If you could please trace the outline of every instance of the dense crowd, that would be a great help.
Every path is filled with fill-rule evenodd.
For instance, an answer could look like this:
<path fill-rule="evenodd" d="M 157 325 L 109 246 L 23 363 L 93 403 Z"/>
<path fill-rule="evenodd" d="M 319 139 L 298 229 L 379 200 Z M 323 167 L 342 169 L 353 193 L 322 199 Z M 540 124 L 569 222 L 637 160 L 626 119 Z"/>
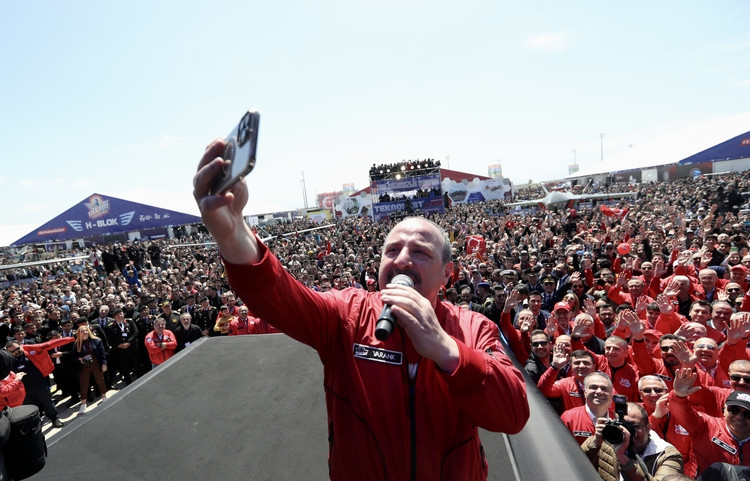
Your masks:
<path fill-rule="evenodd" d="M 535 212 L 508 211 L 500 201 L 454 206 L 443 215 L 431 217 L 450 236 L 454 269 L 440 296 L 444 300 L 482 313 L 496 324 L 532 378 L 557 409 L 604 479 L 659 479 L 682 470 L 691 478 L 717 460 L 741 465 L 750 433 L 750 297 L 748 280 L 750 216 L 747 212 L 748 175 L 737 173 L 626 187 L 639 193 L 635 202 L 623 202 L 616 214 L 599 208 Z M 26 401 L 38 405 L 54 426 L 61 427 L 56 407 L 78 405 L 82 414 L 95 398 L 118 386 L 128 384 L 201 337 L 274 332 L 273 319 L 258 319 L 231 293 L 219 255 L 206 233 L 171 240 L 157 240 L 81 248 L 66 255 L 87 255 L 87 261 L 5 272 L 0 319 L 9 329 L 7 351 L 16 355 L 16 365 L 8 360 L 0 394 L 3 403 L 13 405 L 25 401 L 18 388 L 24 385 Z M 264 227 L 260 235 L 288 271 L 303 284 L 319 292 L 349 288 L 378 290 L 379 250 L 396 219 L 375 222 L 366 218 L 339 220 L 327 227 L 290 236 L 282 235 L 319 226 L 310 221 L 297 220 Z M 619 417 L 626 421 L 620 430 L 627 441 L 609 442 L 606 420 Z M 18 376 L 18 361 L 30 372 Z"/>
<path fill-rule="evenodd" d="M 373 164 L 369 173 L 371 181 L 398 178 L 418 176 L 436 172 L 440 165 L 440 161 L 429 158 L 425 159 L 405 160 L 398 163 L 384 164 L 379 165 Z"/>

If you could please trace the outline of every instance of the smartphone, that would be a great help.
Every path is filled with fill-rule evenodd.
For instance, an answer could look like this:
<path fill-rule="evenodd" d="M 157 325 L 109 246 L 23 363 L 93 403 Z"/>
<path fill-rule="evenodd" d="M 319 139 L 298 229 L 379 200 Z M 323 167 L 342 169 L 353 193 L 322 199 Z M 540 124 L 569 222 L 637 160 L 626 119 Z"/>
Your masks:
<path fill-rule="evenodd" d="M 222 158 L 229 161 L 214 179 L 208 192 L 213 195 L 225 192 L 235 185 L 240 179 L 248 174 L 253 170 L 256 159 L 256 149 L 260 114 L 256 111 L 247 111 L 235 128 L 225 138 L 227 144 Z"/>

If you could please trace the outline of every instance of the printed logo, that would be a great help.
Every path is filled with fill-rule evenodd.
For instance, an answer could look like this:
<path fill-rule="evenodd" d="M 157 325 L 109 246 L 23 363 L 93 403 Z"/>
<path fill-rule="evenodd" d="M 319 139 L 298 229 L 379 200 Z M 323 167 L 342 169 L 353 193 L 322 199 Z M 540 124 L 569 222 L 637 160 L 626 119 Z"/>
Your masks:
<path fill-rule="evenodd" d="M 401 365 L 403 356 L 401 352 L 387 350 L 359 344 L 355 343 L 353 346 L 353 353 L 354 357 L 367 360 L 379 362 L 396 365 Z"/>
<path fill-rule="evenodd" d="M 127 213 L 119 215 L 120 219 L 121 225 L 129 225 L 133 218 L 135 214 L 135 211 L 132 211 Z"/>
<path fill-rule="evenodd" d="M 88 215 L 90 219 L 95 219 L 101 217 L 105 215 L 109 212 L 110 208 L 110 204 L 109 200 L 104 199 L 98 195 L 94 195 L 88 200 L 90 201 L 84 203 L 89 210 Z"/>
<path fill-rule="evenodd" d="M 620 379 L 620 384 L 625 387 L 627 388 L 631 387 L 631 384 L 628 379 L 622 378 L 624 379 Z"/>
<path fill-rule="evenodd" d="M 76 231 L 79 232 L 83 230 L 83 226 L 82 221 L 74 220 L 67 220 L 69 221 L 65 221 Z"/>
<path fill-rule="evenodd" d="M 592 432 L 586 431 L 574 431 L 573 433 L 575 437 L 583 437 L 587 438 L 593 434 Z"/>
<path fill-rule="evenodd" d="M 675 427 L 674 429 L 675 433 L 682 435 L 689 436 L 689 433 L 685 428 L 680 425 L 675 425 Z"/>

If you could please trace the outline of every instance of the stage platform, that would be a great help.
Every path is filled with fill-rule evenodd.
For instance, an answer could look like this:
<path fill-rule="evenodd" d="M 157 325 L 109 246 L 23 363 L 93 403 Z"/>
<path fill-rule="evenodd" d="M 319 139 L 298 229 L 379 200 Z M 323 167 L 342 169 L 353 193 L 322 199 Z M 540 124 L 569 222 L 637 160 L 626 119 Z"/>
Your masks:
<path fill-rule="evenodd" d="M 108 402 L 66 423 L 65 427 L 48 437 L 49 455 L 45 469 L 29 480 L 106 480 L 110 481 L 211 479 L 222 480 L 327 480 L 327 428 L 321 362 L 312 349 L 282 334 L 271 335 L 204 338 L 126 388 L 115 393 Z M 535 388 L 529 391 L 533 417 L 521 434 L 512 436 L 482 431 L 481 436 L 490 465 L 490 480 L 600 479 L 544 398 Z"/>

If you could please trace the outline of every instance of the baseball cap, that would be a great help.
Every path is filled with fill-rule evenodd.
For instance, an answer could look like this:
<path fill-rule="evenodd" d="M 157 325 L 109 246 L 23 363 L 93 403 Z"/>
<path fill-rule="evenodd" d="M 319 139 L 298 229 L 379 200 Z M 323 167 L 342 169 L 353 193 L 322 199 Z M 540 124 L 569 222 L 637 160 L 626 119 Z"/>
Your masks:
<path fill-rule="evenodd" d="M 741 264 L 738 264 L 731 267 L 730 271 L 738 270 L 744 273 L 747 273 L 747 267 Z"/>
<path fill-rule="evenodd" d="M 726 406 L 738 406 L 750 411 L 750 394 L 748 393 L 737 391 L 733 391 L 728 397 L 726 401 Z"/>
<path fill-rule="evenodd" d="M 564 311 L 570 312 L 570 307 L 568 303 L 567 302 L 559 301 L 561 302 L 557 302 L 554 306 L 553 311 L 562 310 L 566 310 Z"/>

